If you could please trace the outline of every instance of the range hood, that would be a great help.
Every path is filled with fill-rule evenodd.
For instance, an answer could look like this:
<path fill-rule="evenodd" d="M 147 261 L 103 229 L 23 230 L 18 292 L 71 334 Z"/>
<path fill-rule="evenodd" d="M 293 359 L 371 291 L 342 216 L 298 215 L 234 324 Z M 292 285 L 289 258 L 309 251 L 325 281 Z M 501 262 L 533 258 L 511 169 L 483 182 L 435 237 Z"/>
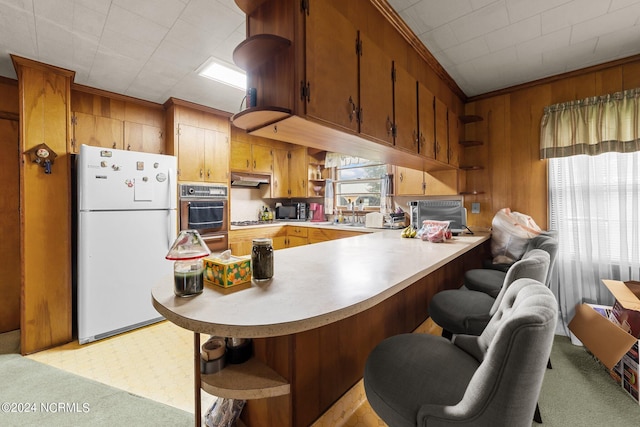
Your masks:
<path fill-rule="evenodd" d="M 231 186 L 238 187 L 258 187 L 262 184 L 270 184 L 270 176 L 257 174 L 245 173 L 231 172 Z"/>

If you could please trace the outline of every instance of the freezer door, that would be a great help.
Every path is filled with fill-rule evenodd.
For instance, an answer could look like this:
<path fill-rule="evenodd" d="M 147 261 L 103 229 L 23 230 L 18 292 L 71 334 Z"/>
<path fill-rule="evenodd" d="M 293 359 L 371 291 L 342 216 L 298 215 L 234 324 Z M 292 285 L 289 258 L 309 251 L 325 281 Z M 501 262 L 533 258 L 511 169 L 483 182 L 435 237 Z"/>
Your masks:
<path fill-rule="evenodd" d="M 77 159 L 78 207 L 79 211 L 94 210 L 127 210 L 174 209 L 177 203 L 177 160 L 175 156 L 111 149 L 82 145 Z"/>
<path fill-rule="evenodd" d="M 79 212 L 78 245 L 78 340 L 82 344 L 161 320 L 159 313 L 152 307 L 151 290 L 163 277 L 173 274 L 173 263 L 164 258 L 176 236 L 176 210 L 160 211 Z"/>

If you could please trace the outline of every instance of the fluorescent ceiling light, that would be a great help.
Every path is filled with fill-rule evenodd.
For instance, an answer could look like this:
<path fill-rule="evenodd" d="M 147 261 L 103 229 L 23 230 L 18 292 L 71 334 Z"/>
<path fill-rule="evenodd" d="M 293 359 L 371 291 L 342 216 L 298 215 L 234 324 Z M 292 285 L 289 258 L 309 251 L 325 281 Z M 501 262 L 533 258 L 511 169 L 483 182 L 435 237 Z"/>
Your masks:
<path fill-rule="evenodd" d="M 246 90 L 246 77 L 245 73 L 236 70 L 224 65 L 219 61 L 214 58 L 211 58 L 201 66 L 198 70 L 199 75 L 242 90 Z"/>

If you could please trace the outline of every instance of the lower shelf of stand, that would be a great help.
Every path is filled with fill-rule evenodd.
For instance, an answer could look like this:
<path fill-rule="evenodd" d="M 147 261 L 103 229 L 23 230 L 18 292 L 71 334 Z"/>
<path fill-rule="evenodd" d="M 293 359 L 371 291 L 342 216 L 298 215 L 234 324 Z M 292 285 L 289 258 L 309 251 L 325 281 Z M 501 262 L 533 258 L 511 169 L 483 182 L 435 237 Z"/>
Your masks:
<path fill-rule="evenodd" d="M 230 364 L 218 372 L 213 374 L 201 374 L 201 388 L 210 394 L 220 397 L 245 400 L 256 399 L 285 395 L 290 393 L 290 384 L 282 377 L 272 369 L 257 359 L 253 358 L 241 364 Z"/>

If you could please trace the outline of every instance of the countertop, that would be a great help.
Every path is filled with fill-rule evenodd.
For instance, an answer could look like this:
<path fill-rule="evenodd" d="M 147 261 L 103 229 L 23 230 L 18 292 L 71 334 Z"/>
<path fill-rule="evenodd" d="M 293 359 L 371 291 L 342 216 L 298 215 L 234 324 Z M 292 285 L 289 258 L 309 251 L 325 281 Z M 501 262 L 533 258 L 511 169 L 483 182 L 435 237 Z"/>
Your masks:
<path fill-rule="evenodd" d="M 368 233 L 386 230 L 390 230 L 390 228 L 369 228 L 362 226 L 351 226 L 327 221 L 323 222 L 302 221 L 288 220 L 276 220 L 272 221 L 261 222 L 257 224 L 238 226 L 240 225 L 230 225 L 230 230 L 239 230 L 255 228 L 261 228 L 283 226 L 296 226 L 314 228 L 324 228 L 331 229 L 352 231 L 364 233 Z"/>
<path fill-rule="evenodd" d="M 489 238 L 489 234 L 481 234 L 457 236 L 445 243 L 435 243 L 400 237 L 401 230 L 389 230 L 371 229 L 379 232 L 366 232 L 357 236 L 274 251 L 274 278 L 261 284 L 249 283 L 225 290 L 207 283 L 202 294 L 188 298 L 175 297 L 173 293 L 173 276 L 169 275 L 152 289 L 153 306 L 164 316 L 177 325 L 196 332 L 232 337 L 255 338 L 287 335 L 312 329 L 343 319 L 372 307 L 471 249 L 481 244 Z M 331 226 L 342 229 L 367 230 L 362 227 Z M 295 223 L 313 226 L 318 223 Z"/>

